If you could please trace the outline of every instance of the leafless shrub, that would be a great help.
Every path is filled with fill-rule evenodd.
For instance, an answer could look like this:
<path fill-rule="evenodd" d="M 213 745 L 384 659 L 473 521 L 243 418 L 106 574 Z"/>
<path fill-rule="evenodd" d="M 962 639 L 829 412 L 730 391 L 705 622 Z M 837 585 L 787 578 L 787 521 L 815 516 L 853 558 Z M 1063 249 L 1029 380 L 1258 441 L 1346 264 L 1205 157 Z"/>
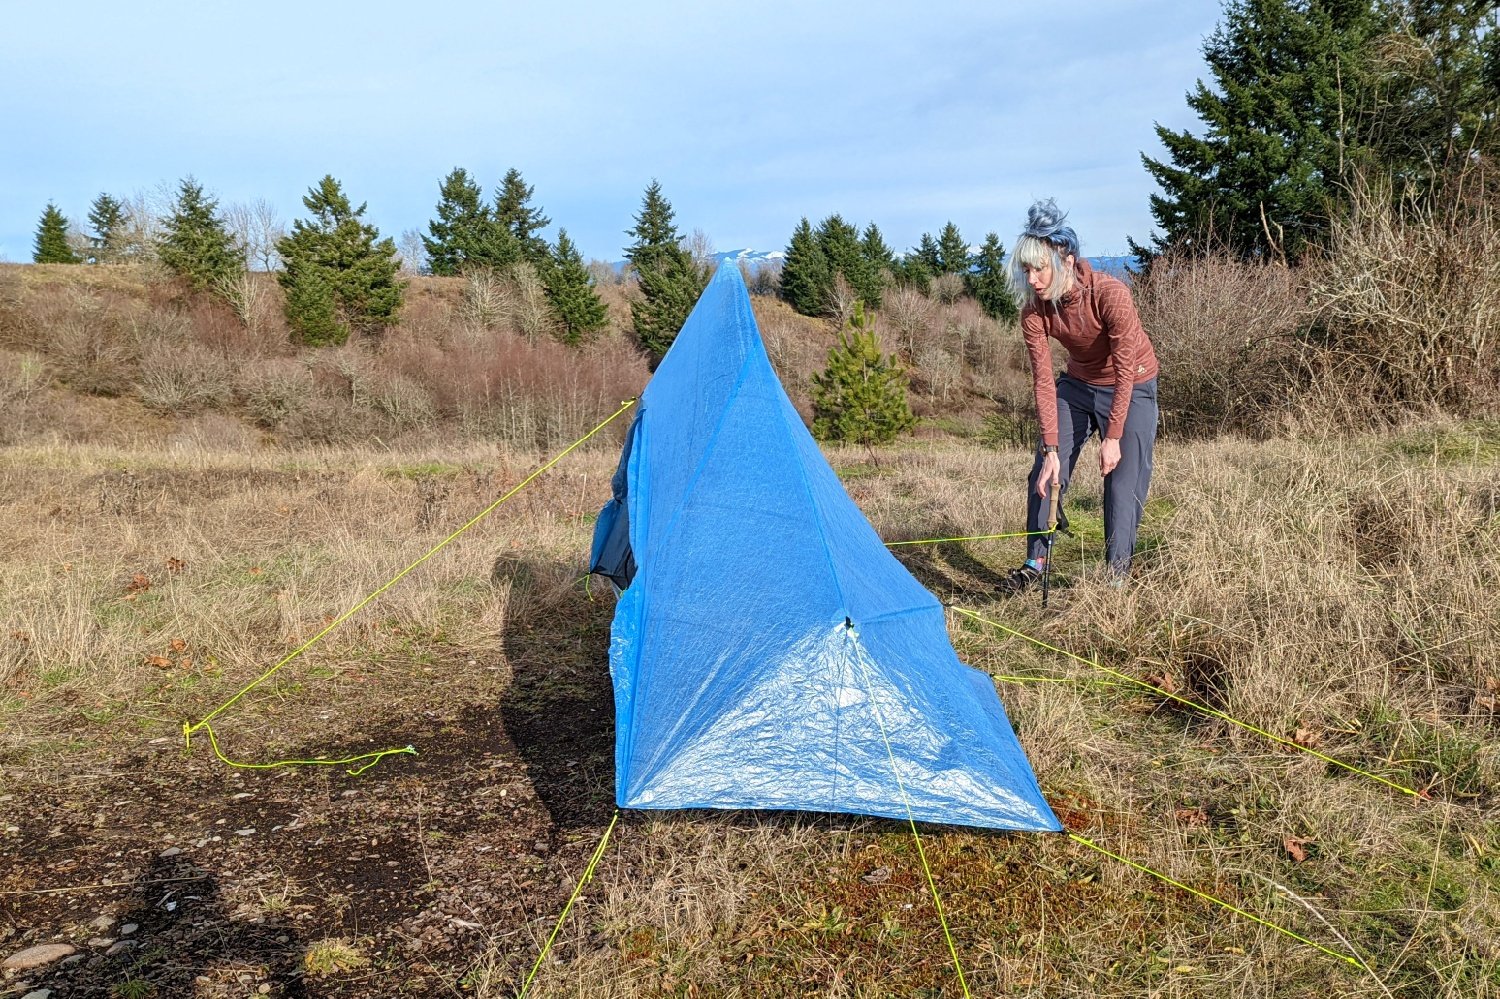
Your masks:
<path fill-rule="evenodd" d="M 594 280 L 596 289 L 624 284 L 624 277 L 622 271 L 610 262 L 591 258 L 586 267 Z"/>
<path fill-rule="evenodd" d="M 1298 333 L 1307 319 L 1305 298 L 1296 273 L 1279 263 L 1242 261 L 1226 256 L 1179 257 L 1165 256 L 1155 262 L 1148 278 L 1137 283 L 1133 290 L 1141 322 L 1153 344 L 1160 366 L 1160 405 L 1167 432 L 1202 435 L 1231 430 L 1263 435 L 1276 429 L 1286 413 L 1297 379 Z"/>
<path fill-rule="evenodd" d="M 1493 196 L 1467 194 L 1460 188 L 1432 198 L 1393 197 L 1388 185 L 1360 182 L 1353 187 L 1350 211 L 1333 222 L 1328 256 L 1315 268 L 1309 293 L 1324 337 L 1316 371 L 1336 389 L 1365 398 L 1377 408 L 1440 408 L 1461 414 L 1494 409 L 1500 400 L 1500 211 Z"/>
<path fill-rule="evenodd" d="M 0 411 L 8 411 L 17 406 L 26 404 L 44 391 L 51 377 L 45 359 L 35 353 L 0 350 Z"/>
<path fill-rule="evenodd" d="M 928 345 L 919 349 L 912 373 L 914 386 L 941 402 L 947 402 L 959 387 L 962 381 L 962 367 L 957 357 L 940 346 Z"/>
<path fill-rule="evenodd" d="M 61 379 L 76 391 L 94 395 L 115 396 L 128 392 L 135 378 L 139 355 L 136 345 L 125 336 L 118 316 L 108 311 L 96 297 L 78 294 L 75 298 L 76 306 L 51 332 L 49 350 Z"/>
<path fill-rule="evenodd" d="M 859 297 L 843 273 L 835 273 L 834 279 L 828 291 L 825 307 L 825 314 L 841 326 L 847 324 L 854 314 L 855 305 L 860 301 Z"/>
<path fill-rule="evenodd" d="M 530 263 L 522 262 L 513 266 L 508 284 L 514 304 L 513 320 L 518 331 L 532 343 L 550 336 L 553 330 L 554 322 L 540 276 Z"/>
<path fill-rule="evenodd" d="M 894 334 L 898 344 L 908 359 L 915 359 L 931 327 L 931 302 L 917 289 L 908 285 L 902 285 L 887 293 L 883 298 L 881 313 Z"/>
<path fill-rule="evenodd" d="M 486 329 L 494 329 L 508 324 L 515 314 L 517 305 L 508 282 L 493 270 L 487 267 L 473 269 L 465 273 L 461 309 L 461 315 L 471 323 Z"/>
<path fill-rule="evenodd" d="M 228 363 L 218 355 L 198 345 L 161 345 L 149 349 L 142 358 L 136 394 L 147 408 L 164 414 L 182 416 L 220 407 L 232 396 L 233 372 Z"/>
<path fill-rule="evenodd" d="M 245 373 L 241 382 L 240 391 L 250 415 L 260 426 L 270 429 L 277 428 L 305 407 L 316 391 L 315 381 L 306 364 L 296 359 L 272 359 L 250 367 Z"/>
<path fill-rule="evenodd" d="M 947 273 L 938 276 L 932 280 L 929 289 L 931 297 L 936 301 L 944 305 L 951 305 L 959 301 L 963 297 L 965 290 L 963 278 L 959 274 Z"/>
<path fill-rule="evenodd" d="M 378 436 L 380 418 L 370 408 L 354 405 L 348 401 L 314 394 L 294 411 L 289 413 L 278 429 L 283 439 L 291 445 L 346 445 L 369 441 Z"/>
<path fill-rule="evenodd" d="M 371 402 L 376 410 L 386 416 L 396 431 L 411 430 L 431 425 L 437 416 L 436 405 L 430 392 L 413 379 L 397 373 L 383 373 L 375 381 L 370 390 Z"/>
<path fill-rule="evenodd" d="M 272 284 L 264 278 L 268 276 L 244 270 L 223 278 L 216 284 L 216 289 L 245 328 L 254 333 L 264 328 L 270 316 L 273 305 Z"/>
<path fill-rule="evenodd" d="M 779 293 L 782 273 L 782 262 L 777 259 L 763 260 L 753 266 L 745 263 L 741 264 L 743 275 L 748 289 L 753 295 L 772 296 Z"/>

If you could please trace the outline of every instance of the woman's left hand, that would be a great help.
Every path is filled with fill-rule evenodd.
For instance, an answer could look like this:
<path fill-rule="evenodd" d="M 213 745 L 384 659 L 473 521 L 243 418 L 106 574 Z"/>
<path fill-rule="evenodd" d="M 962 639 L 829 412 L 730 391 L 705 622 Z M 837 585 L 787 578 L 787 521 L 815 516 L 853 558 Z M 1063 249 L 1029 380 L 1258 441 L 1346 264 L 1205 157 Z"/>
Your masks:
<path fill-rule="evenodd" d="M 1107 476 L 1119 465 L 1121 458 L 1120 442 L 1118 439 L 1102 438 L 1100 452 L 1100 462 L 1101 476 Z"/>

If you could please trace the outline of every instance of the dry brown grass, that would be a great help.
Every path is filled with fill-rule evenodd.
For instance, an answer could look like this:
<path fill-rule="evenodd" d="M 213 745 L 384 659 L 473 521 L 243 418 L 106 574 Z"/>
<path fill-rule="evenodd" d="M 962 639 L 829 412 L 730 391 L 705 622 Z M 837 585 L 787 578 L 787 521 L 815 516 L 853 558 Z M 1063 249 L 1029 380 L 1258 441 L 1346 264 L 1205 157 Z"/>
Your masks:
<path fill-rule="evenodd" d="M 1363 439 L 1339 462 L 1286 443 L 1163 443 L 1138 581 L 1122 592 L 1092 578 L 1100 556 L 1097 477 L 1086 460 L 1072 490 L 1077 538 L 1065 542 L 1056 610 L 1043 615 L 1033 600 L 995 602 L 988 587 L 1020 551 L 1011 541 L 921 550 L 902 556 L 941 597 L 1431 794 L 1415 808 L 1405 796 L 956 617 L 951 630 L 963 658 L 994 675 L 1055 678 L 1067 682 L 1001 682 L 1001 693 L 1046 792 L 1074 827 L 1111 848 L 1340 950 L 1344 937 L 1374 969 L 1368 976 L 1059 838 L 923 831 L 972 994 L 1172 996 L 1428 995 L 1449 998 L 1500 995 L 1497 713 L 1500 649 L 1499 430 L 1451 421 Z M 430 450 L 149 450 L 51 445 L 11 448 L 0 466 L 0 688 L 4 693 L 0 754 L 29 773 L 100 761 L 204 713 L 414 558 L 539 461 L 538 453 L 454 441 Z M 696 815 L 627 817 L 532 995 L 955 995 L 955 981 L 908 833 L 899 825 L 853 817 Z M 605 669 L 598 649 L 574 642 L 581 559 L 616 456 L 604 445 L 578 453 L 407 579 L 225 718 L 227 750 L 256 756 L 360 731 L 369 717 L 422 711 L 435 697 L 505 707 L 522 652 L 504 636 L 535 630 L 554 683 Z M 993 532 L 1018 525 L 1026 453 L 950 444 L 832 452 L 852 494 L 886 538 Z M 512 995 L 558 912 L 550 906 L 523 924 L 485 926 L 489 944 L 464 971 L 475 995 Z M 548 874 L 570 888 L 580 869 L 564 865 Z M 427 863 L 441 867 L 444 843 L 432 842 Z M 577 829 L 584 849 L 602 828 Z"/>

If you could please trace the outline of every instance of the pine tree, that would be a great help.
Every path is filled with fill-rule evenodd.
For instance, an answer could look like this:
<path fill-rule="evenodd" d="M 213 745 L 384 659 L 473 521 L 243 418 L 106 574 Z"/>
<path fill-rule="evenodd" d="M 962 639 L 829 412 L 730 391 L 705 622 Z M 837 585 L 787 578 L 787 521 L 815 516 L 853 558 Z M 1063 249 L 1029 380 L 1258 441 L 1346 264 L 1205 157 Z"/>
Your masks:
<path fill-rule="evenodd" d="M 110 263 L 122 256 L 127 236 L 129 217 L 124 204 L 107 193 L 101 193 L 93 202 L 88 218 L 93 231 L 90 241 L 93 261 L 97 263 Z"/>
<path fill-rule="evenodd" d="M 225 221 L 217 212 L 217 201 L 206 194 L 201 184 L 190 176 L 180 181 L 172 216 L 165 221 L 157 255 L 166 266 L 197 290 L 215 290 L 244 270 L 244 257 Z"/>
<path fill-rule="evenodd" d="M 804 215 L 794 231 L 786 248 L 781 270 L 780 289 L 782 297 L 797 311 L 806 315 L 820 315 L 831 283 L 831 274 L 825 257 L 808 219 Z"/>
<path fill-rule="evenodd" d="M 681 237 L 675 226 L 672 206 L 661 193 L 660 184 L 654 179 L 645 192 L 640 213 L 635 218 L 635 226 L 627 232 L 636 239 L 626 250 L 626 256 L 638 276 L 641 297 L 632 303 L 632 318 L 636 335 L 642 347 L 657 361 L 664 355 L 678 333 L 706 284 L 708 272 L 696 265 L 681 243 Z"/>
<path fill-rule="evenodd" d="M 504 229 L 519 248 L 522 257 L 539 266 L 543 265 L 551 253 L 547 241 L 537 234 L 552 222 L 540 209 L 528 206 L 534 189 L 525 184 L 519 171 L 512 167 L 505 175 L 495 200 L 494 213 L 495 222 Z"/>
<path fill-rule="evenodd" d="M 559 229 L 557 245 L 542 273 L 547 298 L 559 325 L 560 338 L 571 346 L 580 343 L 590 334 L 605 327 L 608 320 L 608 309 L 595 290 L 593 278 L 575 245 L 568 236 L 565 229 Z"/>
<path fill-rule="evenodd" d="M 53 203 L 49 202 L 40 220 L 35 238 L 33 259 L 35 263 L 80 263 L 79 258 L 74 253 L 68 241 L 68 221 Z"/>
<path fill-rule="evenodd" d="M 294 220 L 291 233 L 276 244 L 285 268 L 277 276 L 286 293 L 286 312 L 289 323 L 304 343 L 318 345 L 343 343 L 352 332 L 374 332 L 394 322 L 403 300 L 406 283 L 398 278 L 399 265 L 393 240 L 381 240 L 377 229 L 361 221 L 367 205 L 352 208 L 338 181 L 329 174 L 302 199 L 311 217 L 310 221 Z"/>
<path fill-rule="evenodd" d="M 520 248 L 508 230 L 498 223 L 482 199 L 482 190 L 463 168 L 455 167 L 440 185 L 440 200 L 436 208 L 437 218 L 429 222 L 430 236 L 422 236 L 432 273 L 441 276 L 452 276 L 477 267 L 501 268 L 521 258 Z"/>
<path fill-rule="evenodd" d="M 1223 21 L 1203 46 L 1214 83 L 1213 89 L 1201 80 L 1186 101 L 1205 126 L 1202 137 L 1158 125 L 1155 131 L 1169 154 L 1166 162 L 1142 155 L 1144 164 L 1163 191 L 1150 197 L 1151 211 L 1163 235 L 1154 239 L 1154 250 L 1226 248 L 1243 256 L 1283 255 L 1295 259 L 1326 230 L 1330 200 L 1346 164 L 1357 158 L 1348 123 L 1358 102 L 1357 84 L 1364 76 L 1369 54 L 1367 42 L 1378 25 L 1369 0 L 1227 0 Z"/>
<path fill-rule="evenodd" d="M 958 228 L 953 222 L 948 221 L 942 229 L 937 240 L 936 254 L 937 274 L 950 274 L 967 275 L 970 268 L 970 257 L 968 244 L 963 238 Z"/>
<path fill-rule="evenodd" d="M 973 259 L 973 268 L 966 277 L 967 288 L 990 318 L 1000 320 L 1015 321 L 1019 315 L 1006 267 L 1004 249 L 997 234 L 991 231 L 986 237 L 978 253 Z"/>
<path fill-rule="evenodd" d="M 821 439 L 847 441 L 865 444 L 887 443 L 916 423 L 907 400 L 907 376 L 894 355 L 883 355 L 872 321 L 868 319 L 862 304 L 857 304 L 853 316 L 840 334 L 839 342 L 830 352 L 826 371 L 813 376 L 814 435 Z"/>
<path fill-rule="evenodd" d="M 860 240 L 860 284 L 855 286 L 855 291 L 869 308 L 876 309 L 880 307 L 885 289 L 894 267 L 894 254 L 886 243 L 877 225 L 871 221 L 866 227 Z"/>

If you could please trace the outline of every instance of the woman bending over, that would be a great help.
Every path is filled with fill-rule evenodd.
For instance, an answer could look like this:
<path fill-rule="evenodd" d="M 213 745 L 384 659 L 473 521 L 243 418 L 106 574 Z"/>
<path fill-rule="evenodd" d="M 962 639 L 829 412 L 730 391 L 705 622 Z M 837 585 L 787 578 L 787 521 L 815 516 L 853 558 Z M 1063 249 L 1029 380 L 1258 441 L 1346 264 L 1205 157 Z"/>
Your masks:
<path fill-rule="evenodd" d="M 1029 478 L 1027 531 L 1046 532 L 1050 483 L 1057 477 L 1064 494 L 1083 444 L 1092 434 L 1099 433 L 1106 559 L 1112 571 L 1122 577 L 1130 566 L 1151 477 L 1157 422 L 1157 360 L 1150 340 L 1142 329 L 1129 288 L 1117 278 L 1096 272 L 1079 255 L 1078 237 L 1052 199 L 1033 204 L 1012 256 L 1012 280 L 1022 300 L 1021 325 L 1031 365 L 1042 440 Z M 1028 542 L 1028 559 L 1005 579 L 1001 590 L 1014 594 L 1040 583 L 1048 554 L 1046 538 L 1034 533 Z M 1049 337 L 1063 344 L 1068 356 L 1065 372 L 1054 381 Z"/>

